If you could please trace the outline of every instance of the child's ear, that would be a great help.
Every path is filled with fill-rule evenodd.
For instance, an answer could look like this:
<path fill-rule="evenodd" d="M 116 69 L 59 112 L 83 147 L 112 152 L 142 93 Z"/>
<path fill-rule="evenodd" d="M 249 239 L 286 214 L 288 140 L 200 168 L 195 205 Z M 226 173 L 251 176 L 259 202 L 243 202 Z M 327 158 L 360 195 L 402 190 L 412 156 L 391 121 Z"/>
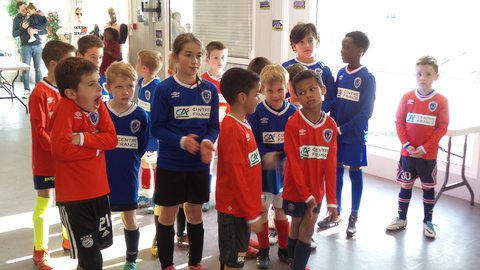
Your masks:
<path fill-rule="evenodd" d="M 64 91 L 66 97 L 72 100 L 76 100 L 77 94 L 77 93 L 74 89 L 68 88 Z"/>
<path fill-rule="evenodd" d="M 243 92 L 241 92 L 237 95 L 236 100 L 239 104 L 244 104 L 247 98 L 246 94 Z"/>
<path fill-rule="evenodd" d="M 321 94 L 324 95 L 326 94 L 326 87 L 324 84 L 321 88 Z"/>

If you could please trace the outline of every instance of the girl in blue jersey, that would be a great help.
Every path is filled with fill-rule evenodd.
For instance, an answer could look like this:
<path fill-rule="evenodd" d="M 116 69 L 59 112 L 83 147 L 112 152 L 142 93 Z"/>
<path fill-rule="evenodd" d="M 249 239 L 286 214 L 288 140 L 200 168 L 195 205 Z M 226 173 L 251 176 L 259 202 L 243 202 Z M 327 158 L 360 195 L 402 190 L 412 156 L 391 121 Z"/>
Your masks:
<path fill-rule="evenodd" d="M 174 40 L 172 56 L 177 65 L 177 73 L 162 82 L 157 88 L 151 108 L 152 126 L 152 135 L 159 139 L 159 146 L 156 172 L 157 176 L 154 194 L 154 203 L 160 206 L 159 224 L 156 232 L 158 253 L 162 269 L 175 270 L 173 262 L 174 240 L 174 224 L 179 204 L 184 204 L 184 209 L 187 219 L 187 233 L 189 240 L 189 255 L 188 270 L 195 270 L 203 269 L 200 263 L 203 251 L 204 233 L 201 208 L 202 204 L 209 201 L 209 170 L 214 148 L 213 145 L 217 138 L 219 131 L 218 93 L 216 87 L 212 84 L 199 78 L 198 73 L 202 58 L 202 43 L 196 36 L 190 33 L 183 33 Z"/>

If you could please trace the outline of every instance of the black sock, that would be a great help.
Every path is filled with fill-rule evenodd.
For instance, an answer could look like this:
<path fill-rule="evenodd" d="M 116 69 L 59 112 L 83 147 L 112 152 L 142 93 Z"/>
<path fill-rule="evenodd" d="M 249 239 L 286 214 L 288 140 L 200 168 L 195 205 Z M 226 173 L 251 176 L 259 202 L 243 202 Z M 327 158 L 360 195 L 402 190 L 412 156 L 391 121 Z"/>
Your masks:
<path fill-rule="evenodd" d="M 138 227 L 135 231 L 131 231 L 124 229 L 124 234 L 126 245 L 126 261 L 131 262 L 136 262 L 136 260 L 138 256 L 138 249 L 140 233 Z"/>
<path fill-rule="evenodd" d="M 287 246 L 288 254 L 289 259 L 294 259 L 294 254 L 296 245 L 298 240 L 297 239 L 293 239 L 289 237 L 288 238 Z"/>
<path fill-rule="evenodd" d="M 173 265 L 174 241 L 174 236 L 175 234 L 173 225 L 168 226 L 160 224 L 158 224 L 156 235 L 157 239 L 157 246 L 159 258 L 161 265 L 162 269 L 164 269 L 172 265 Z"/>
<path fill-rule="evenodd" d="M 176 219 L 177 236 L 183 236 L 185 232 L 186 223 L 186 219 L 184 210 L 183 208 L 179 208 L 179 210 Z"/>
<path fill-rule="evenodd" d="M 292 265 L 292 269 L 305 269 L 309 259 L 311 251 L 311 245 L 298 240 L 296 245 L 295 248 L 294 259 Z"/>
<path fill-rule="evenodd" d="M 159 226 L 158 218 L 159 220 L 159 216 L 155 215 L 154 216 L 155 232 L 155 241 L 157 238 L 157 233 L 159 229 L 158 224 Z"/>
<path fill-rule="evenodd" d="M 187 223 L 187 232 L 189 239 L 189 261 L 188 265 L 191 266 L 195 266 L 200 262 L 202 258 L 204 240 L 204 236 L 203 221 L 202 223 L 193 225 L 194 224 Z"/>

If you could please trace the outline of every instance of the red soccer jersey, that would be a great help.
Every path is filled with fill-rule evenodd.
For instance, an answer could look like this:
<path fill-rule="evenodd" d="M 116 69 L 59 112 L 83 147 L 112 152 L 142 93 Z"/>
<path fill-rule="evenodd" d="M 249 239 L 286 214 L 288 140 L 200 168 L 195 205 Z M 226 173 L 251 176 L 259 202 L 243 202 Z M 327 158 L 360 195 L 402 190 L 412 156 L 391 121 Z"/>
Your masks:
<path fill-rule="evenodd" d="M 396 115 L 396 126 L 397 134 L 402 144 L 404 146 L 408 144 L 416 148 L 422 146 L 426 153 L 422 158 L 430 160 L 436 160 L 438 151 L 439 141 L 444 136 L 447 131 L 449 120 L 449 115 L 448 100 L 443 96 L 435 91 L 427 96 L 423 97 L 419 95 L 417 90 L 413 90 L 408 92 L 403 96 L 398 108 Z M 410 156 L 403 146 L 401 152 L 402 156 Z"/>
<path fill-rule="evenodd" d="M 221 93 L 220 84 L 220 79 L 222 78 L 215 78 L 211 76 L 207 71 L 200 76 L 204 79 L 212 83 L 217 87 L 219 98 L 219 115 L 220 113 L 219 119 L 221 123 L 226 114 L 230 113 L 230 109 L 229 105 Z"/>
<path fill-rule="evenodd" d="M 59 102 L 52 116 L 52 121 L 50 127 L 51 133 L 52 151 L 55 168 L 55 180 L 56 202 L 70 202 L 91 199 L 103 196 L 109 193 L 109 187 L 107 178 L 104 152 L 101 150 L 110 150 L 115 148 L 118 142 L 114 126 L 105 105 L 101 102 L 97 112 L 93 113 L 86 113 L 71 100 L 67 98 L 62 98 Z M 83 137 L 83 143 L 81 146 L 72 144 L 72 134 L 81 133 Z"/>
<path fill-rule="evenodd" d="M 314 197 L 317 203 L 321 203 L 326 191 L 327 204 L 337 204 L 336 195 L 336 174 L 337 152 L 337 126 L 334 120 L 329 116 L 322 112 L 322 119 L 316 124 L 311 123 L 299 110 L 291 116 L 286 125 L 285 132 L 284 149 L 287 156 L 285 168 L 283 198 L 293 202 L 305 202 L 310 196 Z"/>
<path fill-rule="evenodd" d="M 247 122 L 240 121 L 236 119 L 231 115 L 227 115 L 222 123 L 218 141 L 218 162 L 217 166 L 216 199 L 216 209 L 221 212 L 226 214 L 230 214 L 236 217 L 244 218 L 248 221 L 252 221 L 259 217 L 261 210 L 262 180 L 262 171 L 260 155 L 257 146 L 253 132 Z"/>
<path fill-rule="evenodd" d="M 56 105 L 61 98 L 57 88 L 51 84 L 44 80 L 42 80 L 36 85 L 31 94 L 28 101 L 28 105 L 30 114 L 32 144 L 32 167 L 34 176 L 54 176 L 54 170 L 52 158 L 50 136 L 48 129 L 53 111 Z"/>

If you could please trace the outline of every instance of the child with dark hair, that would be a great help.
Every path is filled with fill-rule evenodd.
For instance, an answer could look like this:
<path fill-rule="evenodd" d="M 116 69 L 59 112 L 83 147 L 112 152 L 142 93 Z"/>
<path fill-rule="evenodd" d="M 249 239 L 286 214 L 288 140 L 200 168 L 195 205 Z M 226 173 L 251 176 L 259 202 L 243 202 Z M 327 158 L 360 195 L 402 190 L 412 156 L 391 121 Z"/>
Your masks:
<path fill-rule="evenodd" d="M 39 35 L 46 34 L 46 32 L 41 30 L 44 29 L 47 25 L 47 20 L 45 16 L 39 12 L 37 10 L 36 6 L 31 2 L 27 5 L 26 9 L 28 13 L 27 20 L 29 24 L 29 26 L 27 30 L 30 37 L 28 41 L 30 43 L 35 42 L 37 39 L 35 35 Z"/>
<path fill-rule="evenodd" d="M 99 70 L 99 75 L 105 77 L 105 71 L 113 62 L 118 61 L 121 54 L 120 49 L 120 43 L 118 42 L 119 34 L 117 30 L 110 27 L 105 29 L 103 34 L 104 36 L 103 44 L 104 42 L 103 53 L 103 58 Z"/>

